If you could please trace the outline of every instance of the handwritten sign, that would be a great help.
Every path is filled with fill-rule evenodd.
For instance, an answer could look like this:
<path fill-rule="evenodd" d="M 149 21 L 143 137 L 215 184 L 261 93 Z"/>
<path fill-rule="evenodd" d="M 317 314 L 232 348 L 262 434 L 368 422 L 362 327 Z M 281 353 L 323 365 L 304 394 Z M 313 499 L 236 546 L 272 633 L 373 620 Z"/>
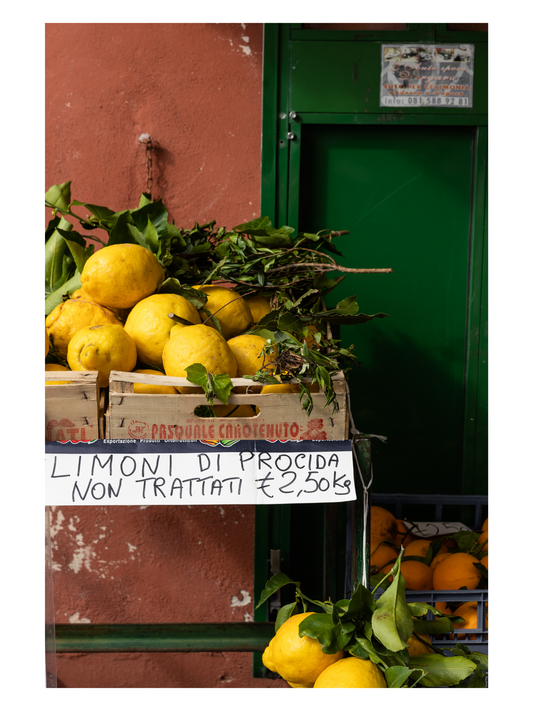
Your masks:
<path fill-rule="evenodd" d="M 474 44 L 438 44 L 434 45 L 404 44 L 384 44 L 382 48 L 380 99 L 380 106 L 402 106 L 417 107 L 428 106 L 439 108 L 456 106 L 466 108 L 472 108 L 473 82 Z"/>
<path fill-rule="evenodd" d="M 459 531 L 467 531 L 472 530 L 460 522 L 415 522 L 411 523 L 403 520 L 404 526 L 417 536 L 427 538 L 434 536 L 441 536 L 455 533 Z"/>
<path fill-rule="evenodd" d="M 247 441 L 237 440 L 209 443 L 198 441 L 181 442 L 138 440 L 95 440 L 91 442 L 46 442 L 46 474 L 45 505 L 139 505 L 269 504 L 347 501 L 356 499 L 351 441 Z"/>

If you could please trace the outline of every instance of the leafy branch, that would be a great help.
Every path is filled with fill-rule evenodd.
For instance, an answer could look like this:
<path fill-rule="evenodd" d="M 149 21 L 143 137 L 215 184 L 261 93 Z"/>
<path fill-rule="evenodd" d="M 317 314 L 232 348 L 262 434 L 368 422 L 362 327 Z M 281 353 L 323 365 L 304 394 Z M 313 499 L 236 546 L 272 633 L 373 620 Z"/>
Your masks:
<path fill-rule="evenodd" d="M 305 613 L 311 604 L 320 610 L 304 619 L 299 626 L 299 636 L 308 636 L 319 641 L 324 654 L 334 654 L 341 651 L 362 659 L 369 659 L 381 669 L 390 688 L 420 685 L 428 687 L 457 686 L 484 687 L 488 670 L 488 656 L 470 650 L 464 643 L 443 649 L 429 645 L 434 652 L 410 657 L 407 650 L 409 637 L 424 634 L 446 634 L 453 631 L 453 622 L 461 618 L 448 615 L 425 603 L 407 603 L 405 592 L 405 581 L 401 572 L 402 549 L 389 576 L 393 576 L 392 582 L 384 593 L 376 600 L 373 592 L 359 583 L 350 598 L 334 602 L 309 599 L 302 591 L 299 583 L 280 571 L 268 580 L 260 596 L 256 610 L 283 586 L 295 585 L 295 601 L 280 607 L 274 627 L 276 633 L 281 625 L 302 607 Z M 423 619 L 430 610 L 436 619 L 431 620 Z"/>

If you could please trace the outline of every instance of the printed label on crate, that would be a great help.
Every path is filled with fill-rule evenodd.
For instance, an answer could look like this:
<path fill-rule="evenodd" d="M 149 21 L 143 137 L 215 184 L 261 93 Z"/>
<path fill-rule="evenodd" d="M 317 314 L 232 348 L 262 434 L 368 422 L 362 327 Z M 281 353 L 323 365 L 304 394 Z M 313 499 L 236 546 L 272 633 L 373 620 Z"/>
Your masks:
<path fill-rule="evenodd" d="M 383 44 L 382 48 L 381 67 L 380 106 L 391 107 L 418 107 L 429 106 L 436 108 L 455 107 L 472 108 L 473 82 L 474 44 L 441 44 L 431 45 L 409 44 Z"/>
<path fill-rule="evenodd" d="M 263 441 L 259 440 L 246 442 L 241 440 L 207 441 L 97 440 L 93 442 L 47 442 L 45 446 L 45 505 L 144 505 L 269 504 L 350 501 L 356 499 L 351 441 L 347 440 L 328 442 Z"/>
<path fill-rule="evenodd" d="M 127 423 L 127 432 L 132 439 L 192 440 L 221 440 L 228 439 L 251 440 L 259 439 L 322 440 L 328 439 L 322 418 L 309 418 L 304 425 L 297 422 L 281 420 L 275 423 L 261 422 L 259 418 L 249 418 L 250 422 L 243 422 L 221 417 L 209 422 L 199 422 L 197 418 L 193 420 L 187 420 L 182 424 L 154 423 L 148 423 L 141 420 L 133 420 Z"/>
<path fill-rule="evenodd" d="M 45 432 L 45 441 L 80 440 L 91 440 L 98 437 L 98 427 L 91 425 L 79 426 L 78 428 L 72 421 L 67 418 L 63 418 L 59 420 L 53 418 L 46 423 Z"/>

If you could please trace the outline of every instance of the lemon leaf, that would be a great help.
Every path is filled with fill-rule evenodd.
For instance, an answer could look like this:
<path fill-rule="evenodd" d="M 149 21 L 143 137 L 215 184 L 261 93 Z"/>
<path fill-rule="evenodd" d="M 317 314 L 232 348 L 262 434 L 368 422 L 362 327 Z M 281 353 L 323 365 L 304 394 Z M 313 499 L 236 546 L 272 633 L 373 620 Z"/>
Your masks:
<path fill-rule="evenodd" d="M 425 654 L 411 657 L 409 660 L 409 669 L 421 669 L 427 674 L 420 681 L 421 685 L 428 687 L 454 686 L 468 677 L 475 671 L 476 665 L 473 661 L 461 656 L 452 656 L 450 657 L 439 654 Z"/>
<path fill-rule="evenodd" d="M 407 645 L 407 641 L 412 634 L 414 626 L 412 616 L 406 601 L 405 590 L 406 584 L 400 568 L 401 553 L 392 570 L 393 580 L 390 586 L 376 601 L 376 607 L 372 617 L 372 626 L 374 633 L 386 648 L 394 652 L 404 649 Z"/>
<path fill-rule="evenodd" d="M 61 211 L 66 211 L 68 210 L 71 198 L 71 190 L 70 192 L 71 180 L 64 183 L 51 186 L 45 194 L 45 204 L 49 207 L 56 208 Z"/>
<path fill-rule="evenodd" d="M 403 666 L 391 666 L 386 669 L 384 673 L 388 688 L 402 688 L 411 674 L 412 670 Z"/>
<path fill-rule="evenodd" d="M 304 619 L 299 626 L 299 636 L 308 636 L 317 640 L 321 645 L 322 651 L 326 654 L 333 654 L 344 649 L 352 636 L 353 628 L 348 631 L 343 630 L 341 626 L 334 623 L 331 615 L 327 613 L 316 613 Z"/>
<path fill-rule="evenodd" d="M 255 608 L 256 609 L 262 605 L 269 597 L 275 593 L 282 587 L 288 584 L 293 584 L 299 587 L 300 583 L 293 580 L 285 574 L 281 572 L 278 572 L 271 577 L 266 583 L 259 600 Z"/>

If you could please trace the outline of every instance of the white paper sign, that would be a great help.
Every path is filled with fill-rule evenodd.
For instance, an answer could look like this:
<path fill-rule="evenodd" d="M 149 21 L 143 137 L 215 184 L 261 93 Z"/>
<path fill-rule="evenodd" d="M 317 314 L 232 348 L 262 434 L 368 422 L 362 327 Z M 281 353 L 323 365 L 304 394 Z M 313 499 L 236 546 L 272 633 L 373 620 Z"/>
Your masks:
<path fill-rule="evenodd" d="M 351 441 L 285 441 L 234 441 L 230 444 L 216 443 L 132 440 L 96 440 L 92 442 L 65 443 L 55 442 L 46 443 L 46 472 L 45 505 L 177 505 L 314 503 L 352 500 L 356 499 Z"/>

